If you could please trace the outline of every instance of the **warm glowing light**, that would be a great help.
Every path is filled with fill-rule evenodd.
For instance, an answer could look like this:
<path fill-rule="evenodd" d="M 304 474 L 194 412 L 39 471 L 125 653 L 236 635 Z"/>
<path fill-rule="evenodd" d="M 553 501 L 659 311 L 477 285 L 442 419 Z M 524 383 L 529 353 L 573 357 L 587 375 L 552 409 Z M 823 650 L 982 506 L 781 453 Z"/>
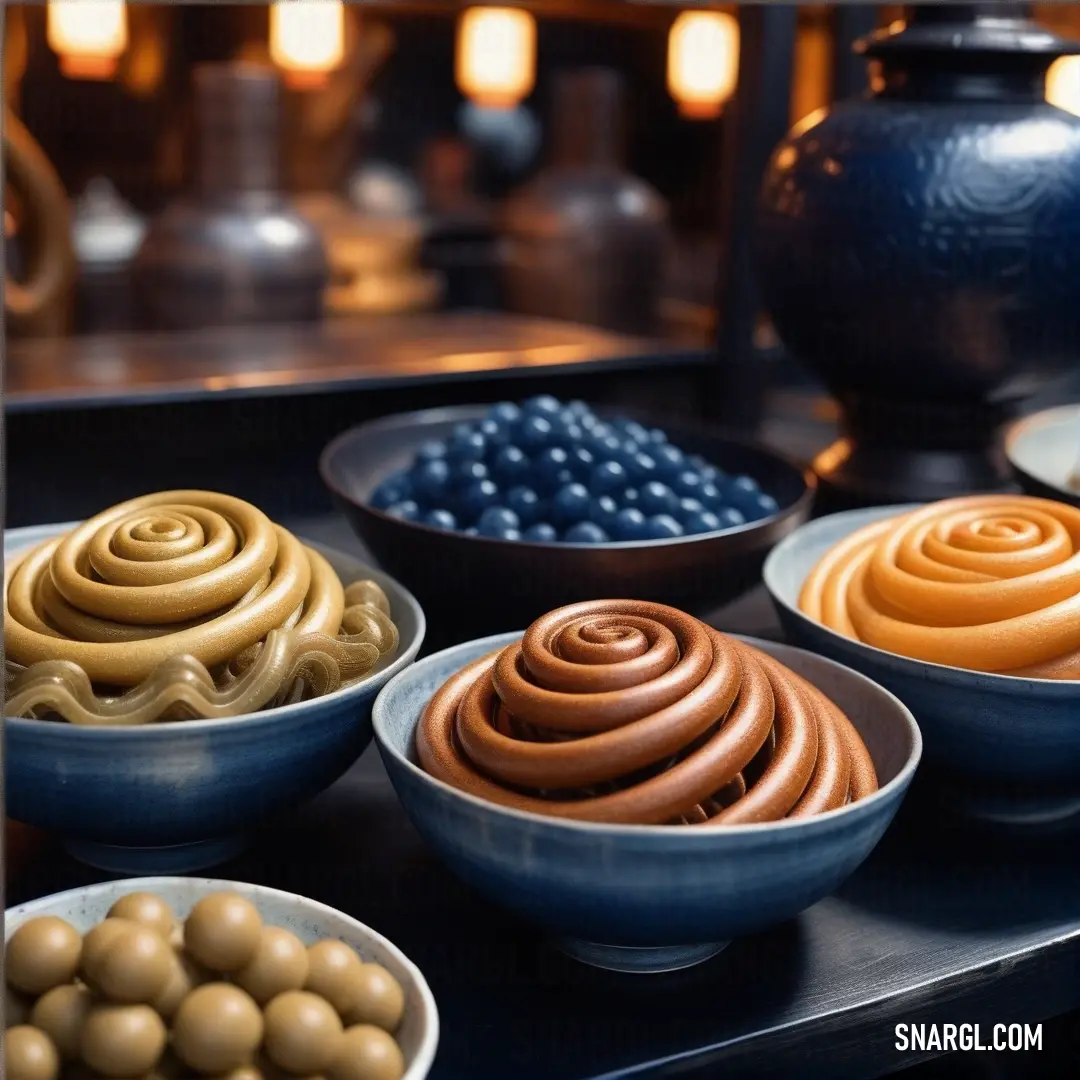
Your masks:
<path fill-rule="evenodd" d="M 128 45 L 127 11 L 123 0 L 50 0 L 47 9 L 47 42 L 59 59 L 62 73 L 71 78 L 84 79 L 109 79 L 115 73 L 119 59 Z"/>
<path fill-rule="evenodd" d="M 480 107 L 509 109 L 514 107 L 532 91 L 535 81 L 536 57 L 536 25 L 533 16 L 527 11 L 511 8 L 471 8 L 463 13 L 458 28 L 456 54 L 456 78 L 458 89 Z"/>
<path fill-rule="evenodd" d="M 345 51 L 345 12 L 342 0 L 279 0 L 271 6 L 270 39 L 270 52 L 272 60 L 283 70 L 287 84 L 300 88 L 317 86 L 324 82 L 327 74 L 342 65 Z"/>
<path fill-rule="evenodd" d="M 684 116 L 694 119 L 705 119 L 717 116 L 723 104 L 734 92 L 738 74 L 739 46 L 739 29 L 737 20 L 731 15 L 717 12 L 689 11 L 679 15 L 671 27 L 668 44 L 667 79 L 668 89 Z"/>
<path fill-rule="evenodd" d="M 1080 115 L 1080 56 L 1067 56 L 1056 59 L 1047 72 L 1045 97 L 1048 103 L 1075 115 Z"/>

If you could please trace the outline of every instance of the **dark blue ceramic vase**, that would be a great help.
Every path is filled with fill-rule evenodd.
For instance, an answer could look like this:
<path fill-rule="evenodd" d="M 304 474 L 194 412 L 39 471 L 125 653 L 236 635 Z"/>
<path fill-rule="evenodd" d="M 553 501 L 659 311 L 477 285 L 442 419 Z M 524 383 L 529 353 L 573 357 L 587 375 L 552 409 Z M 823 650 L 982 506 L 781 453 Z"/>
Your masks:
<path fill-rule="evenodd" d="M 764 181 L 759 231 L 761 284 L 767 307 L 786 346 L 818 374 L 843 406 L 843 438 L 814 462 L 832 506 L 919 500 L 1003 487 L 1008 477 L 996 443 L 999 428 L 1024 397 L 1074 365 L 1080 352 L 1080 119 L 1044 102 L 1046 70 L 1058 56 L 1080 52 L 1080 43 L 1067 42 L 1025 20 L 1020 4 L 917 6 L 907 26 L 885 30 L 857 46 L 873 63 L 872 91 L 802 121 L 775 150 Z"/>

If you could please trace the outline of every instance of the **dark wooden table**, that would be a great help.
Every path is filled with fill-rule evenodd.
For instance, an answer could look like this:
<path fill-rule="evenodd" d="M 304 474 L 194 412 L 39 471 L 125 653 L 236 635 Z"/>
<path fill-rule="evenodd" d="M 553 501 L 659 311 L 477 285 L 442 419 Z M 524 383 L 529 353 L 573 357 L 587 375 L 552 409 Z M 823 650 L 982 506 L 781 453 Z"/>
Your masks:
<path fill-rule="evenodd" d="M 896 1051 L 894 1026 L 899 1023 L 980 1023 L 986 1040 L 993 1024 L 1042 1022 L 1080 1007 L 1080 867 L 1076 838 L 1030 842 L 980 833 L 936 814 L 933 788 L 918 782 L 881 847 L 839 892 L 781 927 L 738 941 L 709 963 L 677 974 L 624 977 L 584 967 L 549 948 L 540 933 L 494 908 L 459 884 L 428 852 L 404 816 L 373 746 L 349 773 L 315 802 L 258 832 L 248 853 L 212 873 L 223 878 L 255 881 L 314 897 L 369 923 L 398 943 L 426 974 L 441 1008 L 442 1038 L 432 1080 L 626 1080 L 630 1078 L 876 1077 L 909 1067 L 933 1054 Z M 53 850 L 40 856 L 8 884 L 8 904 L 104 878 Z M 1002 1072 L 997 1064 L 983 1076 L 1080 1075 L 1080 1045 L 1071 1020 L 1045 1029 L 1042 1054 L 997 1056 L 1026 1061 L 1020 1072 Z M 714 616 L 721 629 L 775 638 L 780 630 L 760 589 Z M 360 547 L 338 517 L 289 523 L 299 534 L 350 550 Z M 965 1075 L 956 1064 L 945 1075 Z"/>

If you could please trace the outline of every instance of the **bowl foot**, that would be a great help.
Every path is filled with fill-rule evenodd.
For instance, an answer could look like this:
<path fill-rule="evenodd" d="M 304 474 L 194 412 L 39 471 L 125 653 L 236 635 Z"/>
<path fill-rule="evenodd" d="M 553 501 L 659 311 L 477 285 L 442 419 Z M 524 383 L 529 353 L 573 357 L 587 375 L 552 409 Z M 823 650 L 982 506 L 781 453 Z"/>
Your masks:
<path fill-rule="evenodd" d="M 608 945 L 571 938 L 559 938 L 556 943 L 560 950 L 578 961 L 591 966 L 623 973 L 649 974 L 675 971 L 700 964 L 716 955 L 725 948 L 728 942 L 688 945 L 653 947 L 629 947 Z"/>
<path fill-rule="evenodd" d="M 129 874 L 133 876 L 182 874 L 205 869 L 227 861 L 243 851 L 247 843 L 245 835 L 237 835 L 178 845 L 159 847 L 134 847 L 107 845 L 91 841 L 68 839 L 64 841 L 65 849 L 79 862 L 107 872 Z"/>

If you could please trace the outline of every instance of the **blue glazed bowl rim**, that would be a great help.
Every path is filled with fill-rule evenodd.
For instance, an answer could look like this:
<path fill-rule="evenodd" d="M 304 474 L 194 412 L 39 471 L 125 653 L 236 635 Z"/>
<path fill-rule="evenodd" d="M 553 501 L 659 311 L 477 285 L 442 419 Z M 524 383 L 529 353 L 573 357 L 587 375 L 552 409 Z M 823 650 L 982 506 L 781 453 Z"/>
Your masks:
<path fill-rule="evenodd" d="M 914 659 L 890 652 L 847 637 L 811 619 L 786 599 L 778 581 L 781 566 L 808 537 L 826 528 L 828 523 L 840 520 L 850 521 L 851 527 L 835 539 L 840 540 L 863 526 L 892 515 L 900 515 L 928 505 L 922 502 L 848 510 L 814 519 L 799 527 L 777 544 L 767 556 L 762 571 L 763 580 L 770 597 L 790 615 L 831 639 L 839 649 L 865 655 L 867 659 L 882 666 L 898 669 L 906 676 L 928 680 L 951 686 L 968 686 L 972 689 L 991 687 L 1003 693 L 1015 693 L 1026 688 L 1044 697 L 1072 698 L 1076 696 L 1080 680 L 1047 679 L 1033 678 L 978 671 Z"/>
<path fill-rule="evenodd" d="M 298 536 L 302 543 L 330 556 L 336 556 L 356 562 L 378 582 L 389 582 L 413 616 L 417 629 L 413 639 L 407 643 L 399 642 L 399 652 L 386 667 L 363 678 L 356 683 L 323 696 L 242 716 L 213 719 L 172 721 L 151 724 L 127 726 L 52 724 L 56 734 L 72 739 L 87 738 L 125 738 L 162 739 L 182 734 L 202 734 L 225 730 L 258 730 L 265 727 L 302 718 L 309 712 L 321 711 L 328 703 L 343 702 L 388 681 L 406 669 L 421 649 L 426 633 L 426 618 L 421 606 L 412 593 L 391 576 L 351 554 Z M 4 532 L 5 549 L 9 542 L 14 544 L 13 553 L 77 527 L 81 521 L 11 529 Z M 44 721 L 4 715 L 2 724 L 14 731 L 37 731 Z"/>
<path fill-rule="evenodd" d="M 319 470 L 324 484 L 335 497 L 381 520 L 444 537 L 452 537 L 461 541 L 503 546 L 511 543 L 517 548 L 569 550 L 628 551 L 676 546 L 746 535 L 756 530 L 764 530 L 791 518 L 805 517 L 815 497 L 817 486 L 816 475 L 779 452 L 762 444 L 721 436 L 726 442 L 739 444 L 777 459 L 801 475 L 805 488 L 796 500 L 767 517 L 732 527 L 681 537 L 597 543 L 547 542 L 528 540 L 507 540 L 493 537 L 469 536 L 459 532 L 448 532 L 423 523 L 396 518 L 348 494 L 336 480 L 330 462 L 340 447 L 352 441 L 358 432 L 396 425 L 405 417 L 412 417 L 416 423 L 461 421 L 484 416 L 487 406 L 453 406 L 393 415 L 355 425 L 335 437 L 320 453 Z"/>
<path fill-rule="evenodd" d="M 484 812 L 526 825 L 536 825 L 572 833 L 645 837 L 672 836 L 672 826 L 589 822 L 548 816 L 500 805 L 460 790 L 427 773 L 403 754 L 385 734 L 387 703 L 399 684 L 419 677 L 432 668 L 440 667 L 456 653 L 469 651 L 480 657 L 521 639 L 523 631 L 498 634 L 462 643 L 429 655 L 394 677 L 382 688 L 373 705 L 372 718 L 375 738 L 381 752 L 388 753 L 417 779 Z M 703 843 L 718 836 L 751 836 L 772 833 L 810 832 L 825 827 L 829 822 L 854 813 L 866 813 L 877 804 L 889 801 L 907 788 L 921 760 L 923 747 L 921 731 L 912 713 L 895 695 L 866 676 L 833 660 L 790 645 L 736 634 L 729 635 L 754 647 L 780 650 L 808 656 L 843 673 L 844 677 L 865 684 L 894 707 L 897 716 L 905 721 L 911 741 L 911 752 L 897 775 L 866 798 L 833 810 L 802 818 L 760 823 L 703 825 L 678 830 L 680 837 L 701 837 Z M 419 721 L 418 714 L 410 723 L 410 742 Z M 459 671 L 470 660 L 457 665 L 453 671 Z"/>
<path fill-rule="evenodd" d="M 257 897 L 273 897 L 294 907 L 313 922 L 324 923 L 328 917 L 346 922 L 357 935 L 376 944 L 392 957 L 410 977 L 422 1007 L 424 1026 L 424 1034 L 403 1080 L 426 1076 L 433 1065 L 440 1037 L 440 1017 L 435 997 L 422 971 L 397 945 L 383 934 L 346 912 L 309 897 L 258 883 L 231 881 L 195 875 L 185 877 L 158 875 L 129 878 L 115 878 L 49 894 L 9 908 L 4 913 L 5 922 L 61 903 L 70 904 L 123 887 L 133 892 L 156 892 L 163 886 L 179 885 L 209 887 L 215 891 L 232 891 L 239 884 L 246 895 Z"/>

